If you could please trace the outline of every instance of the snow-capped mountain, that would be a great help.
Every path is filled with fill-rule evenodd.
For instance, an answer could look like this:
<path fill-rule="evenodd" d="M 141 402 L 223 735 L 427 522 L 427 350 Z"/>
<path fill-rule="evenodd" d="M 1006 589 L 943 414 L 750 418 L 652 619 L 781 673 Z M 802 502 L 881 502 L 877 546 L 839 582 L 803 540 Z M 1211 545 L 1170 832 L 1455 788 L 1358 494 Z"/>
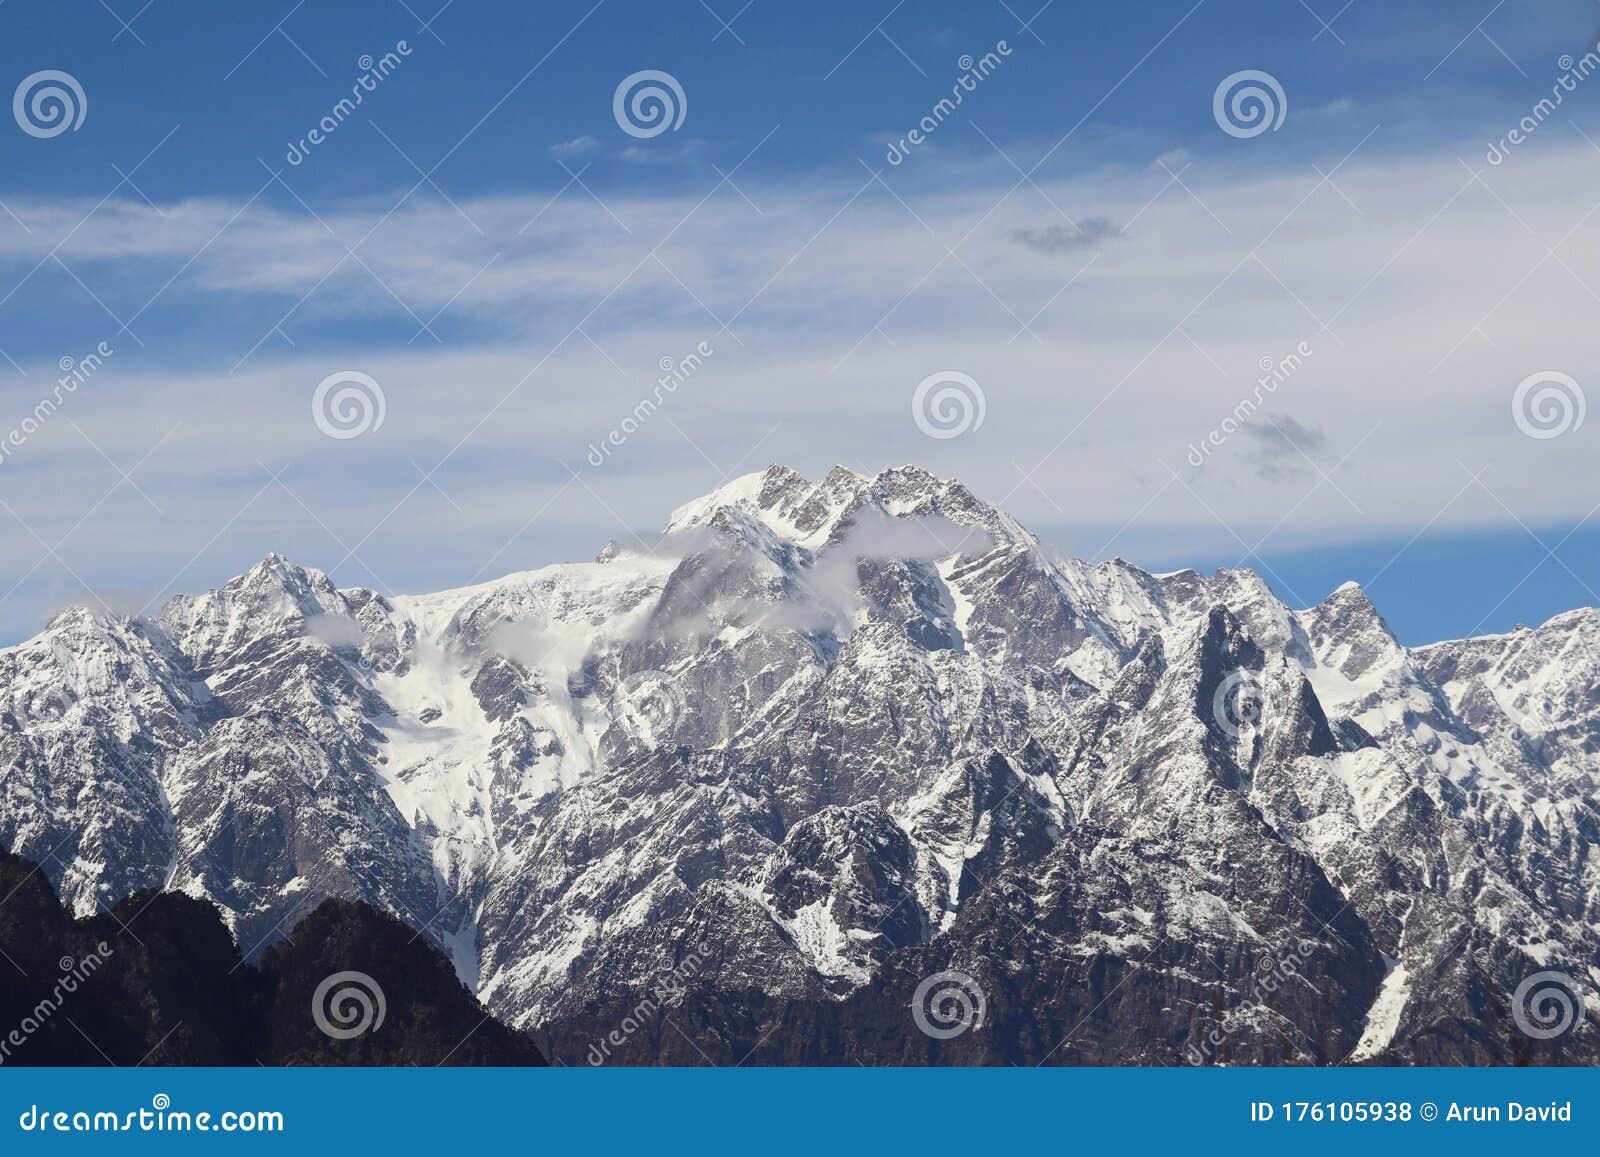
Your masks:
<path fill-rule="evenodd" d="M 574 1064 L 602 1038 L 609 1061 L 1182 1063 L 1594 1061 L 1600 1058 L 1600 823 L 1600 610 L 1579 610 L 1515 634 L 1405 649 L 1353 583 L 1308 610 L 1290 610 L 1249 570 L 1152 575 L 1119 560 L 1097 565 L 1055 557 L 1021 526 L 962 487 L 910 466 L 867 477 L 839 467 L 818 483 L 777 465 L 675 510 L 659 544 L 607 545 L 593 563 L 557 565 L 438 595 L 386 598 L 272 556 L 218 590 L 173 600 L 147 621 L 69 610 L 0 660 L 0 845 L 42 863 L 66 902 L 86 914 L 153 885 L 213 899 L 251 958 L 329 895 L 361 899 L 395 914 L 443 947 L 489 1008 Z M 959 973 L 969 1016 L 942 1032 L 909 1008 L 938 973 Z M 1559 1034 L 1526 980 L 1559 972 L 1572 1016 Z"/>

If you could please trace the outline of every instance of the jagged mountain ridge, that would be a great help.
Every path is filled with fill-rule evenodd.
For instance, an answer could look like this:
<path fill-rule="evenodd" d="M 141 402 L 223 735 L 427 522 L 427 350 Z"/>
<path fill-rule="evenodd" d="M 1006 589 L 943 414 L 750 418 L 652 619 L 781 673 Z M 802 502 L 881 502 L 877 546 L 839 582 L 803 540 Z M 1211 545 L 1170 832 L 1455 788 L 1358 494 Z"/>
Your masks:
<path fill-rule="evenodd" d="M 1595 1025 L 1540 1043 L 1511 1028 L 1510 995 L 1527 973 L 1557 967 L 1591 992 L 1600 984 L 1600 869 L 1595 865 L 1600 612 L 1576 610 L 1532 631 L 1406 650 L 1354 584 L 1305 611 L 1291 611 L 1249 570 L 1151 575 L 1127 563 L 1056 559 L 1021 526 L 959 485 L 907 466 L 868 477 L 838 467 L 818 483 L 773 466 L 674 511 L 662 543 L 419 598 L 347 589 L 274 555 L 217 591 L 173 600 L 147 622 L 64 612 L 39 637 L 0 653 L 0 844 L 38 860 L 80 914 L 153 886 L 212 898 L 252 957 L 327 896 L 363 899 L 426 932 L 502 1019 L 541 1032 L 551 1056 L 577 1058 L 666 978 L 694 973 L 617 1055 L 634 1060 L 933 1060 L 1127 1063 L 1400 1060 L 1441 1063 L 1596 1056 Z M 919 979 L 950 966 L 979 979 L 993 1011 L 988 1026 L 945 1042 L 921 1034 L 904 1010 Z"/>

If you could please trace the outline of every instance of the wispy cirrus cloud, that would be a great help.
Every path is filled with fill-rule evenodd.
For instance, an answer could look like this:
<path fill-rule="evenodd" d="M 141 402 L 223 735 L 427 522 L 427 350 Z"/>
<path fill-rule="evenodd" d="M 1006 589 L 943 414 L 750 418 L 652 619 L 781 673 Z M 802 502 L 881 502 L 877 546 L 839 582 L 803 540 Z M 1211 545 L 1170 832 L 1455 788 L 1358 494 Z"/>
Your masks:
<path fill-rule="evenodd" d="M 1511 422 L 1510 393 L 1530 372 L 1600 364 L 1578 276 L 1600 260 L 1600 220 L 1585 215 L 1600 154 L 1576 139 L 1538 146 L 1476 178 L 1449 152 L 1350 159 L 1330 187 L 1312 166 L 1292 161 L 1245 174 L 1192 157 L 1179 190 L 1161 165 L 1096 173 L 1017 192 L 1009 170 L 971 171 L 935 189 L 899 173 L 794 187 L 740 178 L 742 191 L 618 194 L 608 189 L 462 199 L 360 197 L 302 206 L 286 195 L 254 202 L 202 198 L 159 204 L 3 197 L 27 228 L 0 229 L 3 344 L 30 376 L 9 382 L 0 429 L 27 414 L 60 357 L 111 335 L 117 358 L 0 471 L 8 504 L 33 527 L 85 576 L 110 554 L 140 573 L 175 569 L 226 527 L 195 569 L 210 580 L 269 545 L 318 560 L 360 544 L 337 578 L 423 589 L 553 557 L 588 557 L 603 537 L 660 524 L 667 508 L 735 471 L 781 460 L 810 471 L 916 461 L 965 480 L 1039 529 L 1096 538 L 1136 520 L 1140 542 L 1175 553 L 1272 531 L 1276 542 L 1507 517 L 1492 499 L 1463 485 L 1459 463 L 1494 467 L 1495 493 L 1515 510 L 1576 519 L 1591 507 L 1584 447 L 1574 438 L 1532 441 Z M 1280 359 L 1304 340 L 1317 352 L 1267 403 L 1256 433 L 1230 441 L 1183 487 L 1167 471 L 1253 388 L 1263 359 Z M 383 384 L 389 409 L 382 430 L 344 443 L 322 437 L 308 411 L 318 381 L 357 368 Z M 909 413 L 916 383 L 947 368 L 971 375 L 987 399 L 983 428 L 944 442 L 923 436 Z M 585 466 L 586 450 L 653 391 L 662 359 L 680 358 L 705 340 L 717 352 L 601 470 Z M 0 581 L 27 590 L 6 603 L 16 634 L 63 579 L 49 559 L 31 574 L 27 534 Z M 1327 446 L 1355 452 L 1335 476 L 1365 514 L 1305 473 L 1295 444 L 1329 470 Z M 34 322 L 63 313 L 53 295 L 71 303 L 82 340 L 36 339 Z M 415 519 L 424 518 L 449 546 L 423 560 L 411 548 Z M 1552 262 L 1507 208 L 1540 236 L 1565 239 Z M 290 465 L 283 481 L 317 513 L 314 520 L 266 472 Z M 1018 260 L 1021 230 L 1053 260 Z M 142 338 L 142 349 L 85 292 L 85 286 Z M 1051 206 L 1104 208 L 1071 223 Z M 106 456 L 129 471 L 152 504 L 120 480 Z M 1098 248 L 1073 242 L 1103 219 Z M 1138 221 L 1112 245 L 1109 222 Z"/>

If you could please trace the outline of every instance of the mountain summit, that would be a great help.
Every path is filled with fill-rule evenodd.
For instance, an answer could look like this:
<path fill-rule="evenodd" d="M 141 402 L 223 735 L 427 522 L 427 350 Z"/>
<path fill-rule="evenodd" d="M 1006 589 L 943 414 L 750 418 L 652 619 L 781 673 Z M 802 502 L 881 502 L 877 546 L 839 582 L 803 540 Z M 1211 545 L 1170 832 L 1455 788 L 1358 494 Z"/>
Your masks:
<path fill-rule="evenodd" d="M 1289 609 L 1249 570 L 1151 575 L 1127 563 L 1065 560 L 962 485 L 908 465 L 868 476 L 838 466 L 818 482 L 776 465 L 676 509 L 658 544 L 609 544 L 593 562 L 550 566 L 467 588 L 413 597 L 346 588 L 274 554 L 215 591 L 175 598 L 148 620 L 69 612 L 0 657 L 0 846 L 36 861 L 80 916 L 152 887 L 211 899 L 252 961 L 327 898 L 358 899 L 398 917 L 450 955 L 458 974 L 500 1019 L 537 1034 L 554 1061 L 797 1063 L 1557 1063 L 1600 1059 L 1599 955 L 1600 611 L 1578 610 L 1515 634 L 1405 649 L 1354 583 L 1310 609 Z M 1529 978 L 1559 976 L 1573 1015 L 1553 1034 L 1529 994 Z M 951 1028 L 917 1004 L 954 976 L 967 1014 Z"/>

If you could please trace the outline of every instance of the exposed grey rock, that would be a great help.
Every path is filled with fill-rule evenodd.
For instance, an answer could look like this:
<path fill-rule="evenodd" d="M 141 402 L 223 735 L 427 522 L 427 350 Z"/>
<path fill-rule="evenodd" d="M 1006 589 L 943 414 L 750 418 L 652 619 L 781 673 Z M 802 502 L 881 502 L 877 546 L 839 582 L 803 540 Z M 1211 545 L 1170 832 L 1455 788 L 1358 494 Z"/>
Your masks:
<path fill-rule="evenodd" d="M 577 1064 L 626 1020 L 634 1026 L 599 1059 L 688 1063 L 1112 1063 L 1567 1062 L 1600 1058 L 1593 1017 L 1546 1041 L 1518 1028 L 1517 987 L 1536 972 L 1560 971 L 1600 1014 L 1600 818 L 1600 611 L 1574 611 L 1536 629 L 1407 650 L 1353 584 L 1309 610 L 1291 611 L 1249 570 L 1151 575 L 1119 559 L 1098 565 L 1054 557 L 1024 528 L 956 483 L 907 466 L 868 477 L 838 466 L 818 483 L 776 466 L 678 509 L 654 553 L 608 544 L 598 558 L 417 598 L 347 589 L 275 555 L 213 592 L 175 599 L 148 621 L 66 612 L 32 640 L 0 652 L 0 843 L 40 862 L 69 905 L 88 913 L 152 886 L 214 899 L 246 954 L 256 956 L 326 896 L 357 898 L 394 913 L 441 947 L 498 1016 L 539 1033 L 556 1058 Z M 955 970 L 982 992 L 985 1021 L 947 1037 L 922 1031 L 909 1007 L 929 977 Z"/>

